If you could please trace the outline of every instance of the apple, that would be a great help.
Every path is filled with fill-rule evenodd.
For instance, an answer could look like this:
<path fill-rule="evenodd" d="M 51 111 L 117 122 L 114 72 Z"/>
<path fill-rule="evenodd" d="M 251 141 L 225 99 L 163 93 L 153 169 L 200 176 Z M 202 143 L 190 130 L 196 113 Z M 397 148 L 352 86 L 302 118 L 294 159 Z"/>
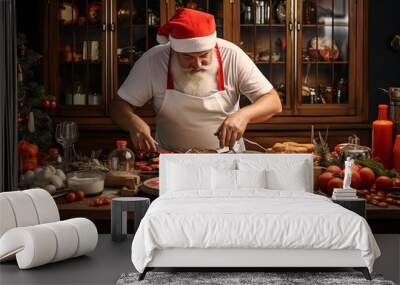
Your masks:
<path fill-rule="evenodd" d="M 85 195 L 86 194 L 82 191 L 77 191 L 79 192 L 76 192 L 77 199 L 78 201 L 84 199 Z"/>
<path fill-rule="evenodd" d="M 371 189 L 375 181 L 375 174 L 371 169 L 367 167 L 362 167 L 364 168 L 361 168 L 359 172 L 358 172 L 361 178 L 361 183 L 360 187 L 363 188 L 367 189 Z"/>
<path fill-rule="evenodd" d="M 76 193 L 71 191 L 71 192 L 68 193 L 66 197 L 67 201 L 69 202 L 73 202 L 77 200 L 77 196 Z"/>

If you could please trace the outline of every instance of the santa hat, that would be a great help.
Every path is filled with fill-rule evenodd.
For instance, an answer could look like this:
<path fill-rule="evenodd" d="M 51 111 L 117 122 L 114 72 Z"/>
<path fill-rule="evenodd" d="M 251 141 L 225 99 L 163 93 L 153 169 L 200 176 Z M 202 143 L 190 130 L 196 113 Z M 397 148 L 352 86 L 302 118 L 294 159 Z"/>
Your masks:
<path fill-rule="evenodd" d="M 184 8 L 180 8 L 176 13 L 168 22 L 159 28 L 157 36 L 157 41 L 161 44 L 165 44 L 169 41 L 173 50 L 186 53 L 203 51 L 211 49 L 215 47 L 217 38 L 216 33 L 216 26 L 214 16 L 210 14 L 192 9 Z"/>

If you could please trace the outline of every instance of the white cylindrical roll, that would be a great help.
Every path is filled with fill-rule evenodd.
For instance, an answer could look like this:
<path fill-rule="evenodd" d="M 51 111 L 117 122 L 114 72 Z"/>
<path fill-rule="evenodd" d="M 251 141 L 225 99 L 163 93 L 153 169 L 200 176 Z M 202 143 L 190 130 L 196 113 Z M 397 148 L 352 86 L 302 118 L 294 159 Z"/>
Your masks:
<path fill-rule="evenodd" d="M 9 202 L 6 198 L 2 196 L 2 193 L 0 193 L 0 237 L 8 230 L 16 227 L 16 222 L 14 213 L 12 208 Z"/>
<path fill-rule="evenodd" d="M 74 227 L 74 226 L 69 223 L 64 221 L 49 223 L 42 226 L 47 227 L 53 231 L 56 237 L 57 244 L 57 248 L 55 256 L 51 262 L 55 262 L 73 257 L 78 247 L 78 236 L 77 232 Z"/>
<path fill-rule="evenodd" d="M 30 196 L 22 191 L 14 191 L 10 192 L 3 192 L 2 195 L 4 197 L 9 201 L 14 213 L 17 227 L 22 227 L 35 225 L 39 223 L 38 216 L 36 209 Z"/>
<path fill-rule="evenodd" d="M 1 245 L 0 250 L 2 254 L 12 253 L 19 250 L 16 254 L 17 263 L 20 269 L 27 269 L 39 266 L 50 262 L 54 257 L 56 253 L 57 242 L 56 241 L 56 237 L 53 231 L 49 228 L 45 227 L 42 225 L 35 225 L 37 226 L 21 227 L 17 227 L 6 232 L 0 240 Z"/>
<path fill-rule="evenodd" d="M 36 189 L 31 189 L 23 191 L 24 193 L 28 194 L 31 198 L 36 209 L 38 215 L 40 225 L 41 224 L 55 222 L 60 220 L 58 209 L 54 200 L 49 193 L 45 190 L 38 188 Z"/>
<path fill-rule="evenodd" d="M 75 257 L 85 254 L 95 249 L 97 245 L 98 237 L 97 229 L 95 225 L 90 220 L 83 218 L 74 218 L 63 221 L 69 223 L 74 226 L 78 234 L 78 248 L 74 256 Z"/>

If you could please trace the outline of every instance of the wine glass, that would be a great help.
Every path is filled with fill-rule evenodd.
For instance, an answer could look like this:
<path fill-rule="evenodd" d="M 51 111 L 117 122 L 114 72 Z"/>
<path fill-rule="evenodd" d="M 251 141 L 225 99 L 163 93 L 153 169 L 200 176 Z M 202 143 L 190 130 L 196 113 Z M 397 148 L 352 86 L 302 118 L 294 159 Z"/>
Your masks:
<path fill-rule="evenodd" d="M 78 141 L 79 134 L 77 124 L 74 122 L 70 122 L 66 121 L 68 122 L 61 122 L 56 125 L 55 136 L 57 142 L 62 145 L 62 146 L 64 150 L 64 170 L 67 171 L 68 169 L 69 164 L 71 163 L 71 159 L 73 159 L 73 144 Z"/>

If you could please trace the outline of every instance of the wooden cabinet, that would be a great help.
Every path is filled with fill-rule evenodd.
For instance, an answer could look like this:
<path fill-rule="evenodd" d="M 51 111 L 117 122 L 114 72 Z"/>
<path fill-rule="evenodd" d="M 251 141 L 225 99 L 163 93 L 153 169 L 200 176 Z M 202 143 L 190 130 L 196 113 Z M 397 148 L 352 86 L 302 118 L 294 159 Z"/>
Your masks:
<path fill-rule="evenodd" d="M 96 133 L 100 130 L 118 133 L 118 129 L 109 118 L 109 106 L 119 87 L 138 58 L 148 49 L 154 46 L 158 27 L 174 14 L 176 9 L 184 5 L 215 14 L 218 35 L 237 44 L 249 55 L 278 91 L 284 107 L 282 112 L 266 123 L 249 125 L 246 135 L 267 146 L 275 141 L 287 139 L 309 141 L 310 127 L 313 123 L 318 131 L 329 127 L 331 144 L 345 140 L 352 132 L 361 137 L 361 143 L 369 144 L 368 106 L 366 84 L 366 0 L 194 0 L 88 0 L 84 1 L 70 0 L 50 0 L 48 6 L 49 23 L 47 29 L 48 52 L 45 56 L 47 64 L 46 88 L 48 93 L 58 98 L 57 120 L 74 120 L 94 139 L 102 140 Z M 154 128 L 154 113 L 150 102 L 138 110 L 139 114 Z M 67 23 L 61 19 L 70 17 L 74 14 L 74 19 Z M 250 103 L 242 95 L 241 106 Z"/>

